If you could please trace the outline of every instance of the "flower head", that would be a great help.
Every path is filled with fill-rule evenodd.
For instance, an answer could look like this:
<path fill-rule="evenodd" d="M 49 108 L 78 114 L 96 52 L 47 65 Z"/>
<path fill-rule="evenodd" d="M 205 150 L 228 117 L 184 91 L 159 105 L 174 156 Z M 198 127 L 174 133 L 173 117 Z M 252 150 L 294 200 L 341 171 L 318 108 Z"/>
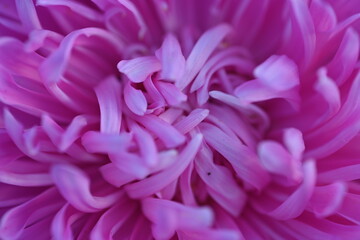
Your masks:
<path fill-rule="evenodd" d="M 1 0 L 0 8 L 0 239 L 26 239 L 156 239 L 223 240 L 252 239 L 360 239 L 360 150 L 360 103 L 359 32 L 360 4 L 355 0 L 226 0 L 151 0 Z"/>

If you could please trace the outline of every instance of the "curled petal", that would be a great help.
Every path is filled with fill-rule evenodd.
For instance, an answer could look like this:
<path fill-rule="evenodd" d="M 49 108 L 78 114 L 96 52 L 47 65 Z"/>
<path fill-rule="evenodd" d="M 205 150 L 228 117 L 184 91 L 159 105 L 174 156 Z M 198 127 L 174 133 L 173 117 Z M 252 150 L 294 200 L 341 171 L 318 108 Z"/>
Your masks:
<path fill-rule="evenodd" d="M 125 102 L 130 110 L 134 113 L 141 116 L 145 114 L 147 107 L 147 101 L 142 91 L 138 89 L 136 89 L 129 83 L 125 86 L 124 93 L 124 98 Z"/>
<path fill-rule="evenodd" d="M 118 229 L 122 227 L 129 219 L 136 209 L 136 204 L 132 203 L 126 199 L 116 204 L 107 210 L 99 219 L 94 227 L 91 232 L 90 239 L 93 240 L 103 239 L 104 240 L 112 240 L 114 235 Z"/>
<path fill-rule="evenodd" d="M 64 202 L 59 194 L 55 188 L 50 188 L 32 199 L 31 200 L 9 210 L 2 218 L 0 224 L 0 237 L 4 239 L 17 239 L 22 233 L 26 227 L 36 222 L 49 215 L 49 214 L 53 214 L 60 209 Z"/>
<path fill-rule="evenodd" d="M 159 191 L 178 178 L 185 169 L 194 158 L 198 151 L 203 137 L 199 134 L 193 138 L 179 155 L 175 162 L 167 168 L 161 172 L 157 174 L 136 183 L 131 184 L 126 186 L 125 188 L 130 197 L 135 198 L 140 198 L 148 196 Z"/>
<path fill-rule="evenodd" d="M 331 184 L 323 186 L 319 186 L 315 187 L 314 192 L 309 202 L 309 207 L 319 218 L 323 218 L 331 215 L 337 213 L 339 209 L 343 203 L 344 197 L 345 197 L 347 188 L 345 182 L 336 182 Z"/>
<path fill-rule="evenodd" d="M 175 128 L 160 118 L 152 115 L 144 115 L 146 116 L 139 117 L 135 117 L 135 120 L 142 124 L 144 127 L 154 133 L 158 138 L 162 140 L 166 147 L 173 148 L 171 147 L 176 147 L 180 145 L 185 142 L 185 136 L 182 134 Z"/>
<path fill-rule="evenodd" d="M 170 239 L 175 232 L 179 230 L 188 231 L 202 229 L 211 225 L 214 217 L 212 212 L 209 208 L 205 207 L 187 207 L 178 203 L 166 200 L 157 199 L 151 198 L 147 198 L 142 201 L 142 205 L 145 216 L 152 222 L 152 231 L 155 239 Z"/>
<path fill-rule="evenodd" d="M 162 79 L 172 81 L 178 81 L 180 77 L 182 77 L 185 67 L 185 59 L 182 53 L 180 44 L 175 36 L 169 33 L 165 38 L 162 45 L 160 49 L 157 50 L 155 54 L 157 58 L 161 61 L 162 67 L 159 78 Z"/>
<path fill-rule="evenodd" d="M 227 24 L 222 24 L 211 29 L 204 33 L 197 42 L 191 52 L 187 59 L 186 58 L 185 72 L 183 76 L 180 80 L 176 82 L 177 87 L 182 90 L 191 82 L 203 66 L 211 54 L 218 46 L 225 36 L 230 32 L 231 28 Z"/>
<path fill-rule="evenodd" d="M 117 66 L 119 71 L 124 74 L 128 77 L 131 82 L 138 83 L 143 82 L 152 74 L 161 70 L 161 64 L 159 60 L 155 57 L 150 56 L 146 56 L 144 57 L 140 57 L 129 60 L 123 60 L 119 62 Z"/>
<path fill-rule="evenodd" d="M 96 94 L 99 102 L 100 110 L 101 122 L 100 131 L 104 133 L 119 133 L 121 126 L 122 115 L 121 88 L 120 84 L 116 78 L 111 77 L 106 79 L 98 85 L 95 89 Z"/>
<path fill-rule="evenodd" d="M 259 144 L 258 149 L 259 158 L 261 162 L 266 169 L 268 171 L 272 173 L 277 174 L 286 177 L 287 181 L 297 183 L 301 181 L 303 176 L 302 168 L 301 163 L 298 159 L 292 157 L 289 152 L 285 149 L 278 143 L 274 141 L 268 141 L 263 141 Z"/>
<path fill-rule="evenodd" d="M 226 158 L 233 167 L 239 178 L 243 179 L 246 182 L 252 186 L 258 189 L 262 188 L 268 183 L 269 177 L 259 162 L 256 155 L 247 147 L 240 142 L 237 138 L 233 138 L 229 136 L 222 131 L 218 128 L 211 124 L 205 123 L 201 123 L 199 126 L 202 133 L 207 143 Z M 259 176 L 263 176 L 260 179 Z"/>
<path fill-rule="evenodd" d="M 111 194 L 101 197 L 94 197 L 90 191 L 90 181 L 88 177 L 81 170 L 76 167 L 69 165 L 63 165 L 56 165 L 52 167 L 51 173 L 53 177 L 54 182 L 65 199 L 73 206 L 77 209 L 84 212 L 95 212 L 108 207 L 115 203 L 123 193 L 119 192 Z"/>

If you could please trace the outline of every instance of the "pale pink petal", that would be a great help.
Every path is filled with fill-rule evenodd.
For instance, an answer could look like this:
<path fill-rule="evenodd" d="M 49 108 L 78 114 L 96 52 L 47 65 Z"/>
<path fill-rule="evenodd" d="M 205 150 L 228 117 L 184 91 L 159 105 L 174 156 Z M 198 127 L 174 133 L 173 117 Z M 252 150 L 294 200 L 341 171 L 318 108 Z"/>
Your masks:
<path fill-rule="evenodd" d="M 187 100 L 187 96 L 178 89 L 174 84 L 159 81 L 154 85 L 156 85 L 160 92 L 163 96 L 164 98 L 170 106 L 176 106 Z"/>
<path fill-rule="evenodd" d="M 160 72 L 159 79 L 177 82 L 181 78 L 184 72 L 185 66 L 185 59 L 182 53 L 180 44 L 175 36 L 168 34 L 165 38 L 162 45 L 160 49 L 155 52 L 156 57 L 160 60 L 162 65 L 162 69 Z"/>
<path fill-rule="evenodd" d="M 76 209 L 69 204 L 65 204 L 57 213 L 53 219 L 51 228 L 54 239 L 59 240 L 63 239 L 65 240 L 69 240 L 73 239 L 74 235 L 72 230 L 72 226 L 76 220 L 79 220 L 82 216 L 83 218 L 84 213 Z"/>
<path fill-rule="evenodd" d="M 344 198 L 346 194 L 346 185 L 342 182 L 335 182 L 328 185 L 315 187 L 314 192 L 312 196 L 309 201 L 309 208 L 313 211 L 316 216 L 321 218 L 329 216 L 336 213 L 339 209 L 343 203 Z"/>
<path fill-rule="evenodd" d="M 187 207 L 178 203 L 171 201 L 151 198 L 147 198 L 142 201 L 142 205 L 145 216 L 152 222 L 152 233 L 156 239 L 170 239 L 175 232 L 179 230 L 188 231 L 201 229 L 205 227 L 209 227 L 213 221 L 214 216 L 212 212 L 209 208 L 205 207 Z"/>
<path fill-rule="evenodd" d="M 161 69 L 161 64 L 159 60 L 155 57 L 149 56 L 145 56 L 147 57 L 140 57 L 129 60 L 123 60 L 119 62 L 117 66 L 119 71 L 124 74 L 128 77 L 131 82 L 138 83 L 143 82 L 150 76 L 154 73 L 160 71 Z"/>
<path fill-rule="evenodd" d="M 303 177 L 302 167 L 300 160 L 293 157 L 291 155 L 283 146 L 278 143 L 274 141 L 266 140 L 268 141 L 263 141 L 259 143 L 258 149 L 258 153 L 260 161 L 266 170 L 274 174 L 277 174 L 286 178 L 286 183 L 297 183 L 301 181 Z"/>
<path fill-rule="evenodd" d="M 114 193 L 101 197 L 95 196 L 94 197 L 90 191 L 90 181 L 88 176 L 82 171 L 76 167 L 69 165 L 56 165 L 52 167 L 51 173 L 55 184 L 58 188 L 64 198 L 73 206 L 77 209 L 84 212 L 95 212 L 108 207 L 115 203 L 119 199 L 123 193 L 119 192 Z"/>
<path fill-rule="evenodd" d="M 230 32 L 231 28 L 227 25 L 223 24 L 213 28 L 204 33 L 194 46 L 190 54 L 186 60 L 185 71 L 183 76 L 180 80 L 176 82 L 177 87 L 182 90 L 191 82 L 203 66 L 211 54 L 218 46 L 225 36 Z"/>
<path fill-rule="evenodd" d="M 112 77 L 106 79 L 98 85 L 95 89 L 99 103 L 100 108 L 101 122 L 100 131 L 104 133 L 118 133 L 121 127 L 122 115 L 121 86 L 117 79 Z M 108 91 L 111 90 L 111 92 Z"/>
<path fill-rule="evenodd" d="M 212 159 L 211 151 L 207 148 L 203 147 L 199 153 L 198 157 L 195 162 L 196 171 L 197 171 L 200 177 L 205 183 L 208 189 L 209 194 L 213 197 L 216 202 L 233 216 L 238 216 L 241 212 L 245 204 L 247 197 L 245 193 L 241 187 L 237 184 L 235 179 L 231 176 L 231 172 L 226 168 L 222 166 L 214 164 L 211 159 Z"/>
<path fill-rule="evenodd" d="M 142 181 L 128 185 L 125 188 L 128 194 L 133 198 L 140 198 L 148 196 L 159 191 L 177 178 L 185 169 L 194 158 L 198 151 L 202 140 L 202 135 L 198 135 L 193 138 L 179 155 L 175 163 L 174 163 L 163 171 L 157 174 L 145 179 Z"/>
<path fill-rule="evenodd" d="M 134 118 L 140 123 L 147 129 L 155 134 L 158 138 L 162 140 L 165 145 L 166 146 L 170 148 L 179 146 L 180 145 L 185 142 L 185 138 L 183 134 L 182 134 L 175 128 L 174 127 L 158 117 L 150 115 L 147 115 L 140 118 L 138 117 Z"/>
<path fill-rule="evenodd" d="M 135 88 L 130 84 L 132 83 L 127 83 L 124 89 L 124 99 L 126 104 L 131 111 L 136 114 L 141 116 L 145 114 L 148 104 L 146 99 L 142 91 Z"/>
<path fill-rule="evenodd" d="M 259 189 L 263 188 L 269 181 L 269 177 L 253 152 L 240 142 L 240 140 L 236 138 L 232 138 L 224 133 L 223 131 L 211 124 L 205 123 L 201 123 L 199 126 L 201 131 L 207 143 L 226 158 L 233 167 L 237 174 L 239 178 L 243 179 L 247 183 L 256 188 Z M 262 178 L 258 178 L 261 174 Z"/>
<path fill-rule="evenodd" d="M 273 55 L 260 65 L 254 69 L 254 73 L 255 77 L 259 79 L 263 84 L 275 90 L 281 91 L 290 89 L 298 85 L 299 81 L 298 70 L 296 64 L 289 58 L 283 55 L 281 56 Z"/>

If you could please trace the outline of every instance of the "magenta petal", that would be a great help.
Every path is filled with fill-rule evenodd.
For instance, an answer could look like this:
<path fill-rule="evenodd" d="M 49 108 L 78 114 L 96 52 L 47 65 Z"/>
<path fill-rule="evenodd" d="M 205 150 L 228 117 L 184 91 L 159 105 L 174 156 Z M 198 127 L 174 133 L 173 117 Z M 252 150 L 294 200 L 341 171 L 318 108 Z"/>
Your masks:
<path fill-rule="evenodd" d="M 5 216 L 1 219 L 0 228 L 0 237 L 6 239 L 17 239 L 21 234 L 25 227 L 32 224 L 49 215 L 49 214 L 53 214 L 60 209 L 61 205 L 64 205 L 63 201 L 58 193 L 55 188 L 51 188 L 46 191 L 40 194 L 36 197 L 14 208 L 7 212 Z"/>
<path fill-rule="evenodd" d="M 209 114 L 209 110 L 205 109 L 199 109 L 201 108 L 193 110 L 187 117 L 186 117 L 181 120 L 175 124 L 174 125 L 181 133 L 185 134 L 192 130 L 194 128 L 204 120 Z"/>
<path fill-rule="evenodd" d="M 88 176 L 83 172 L 79 169 L 73 166 L 69 165 L 55 165 L 51 172 L 55 183 L 59 190 L 67 201 L 77 209 L 84 212 L 94 212 L 110 206 L 117 201 L 122 194 L 122 192 L 113 193 L 106 196 L 100 197 L 94 197 L 90 191 L 90 182 Z"/>
<path fill-rule="evenodd" d="M 104 179 L 109 183 L 117 187 L 119 187 L 134 180 L 136 180 L 136 177 L 133 175 L 129 173 L 122 171 L 118 168 L 116 166 L 114 163 L 111 163 L 104 165 L 99 169 Z"/>
<path fill-rule="evenodd" d="M 213 220 L 213 215 L 212 211 L 208 208 L 204 207 L 194 208 L 185 206 L 171 201 L 151 198 L 147 198 L 142 201 L 142 205 L 145 216 L 153 223 L 152 228 L 153 235 L 157 239 L 170 239 L 175 232 L 175 231 L 180 230 L 188 231 L 200 229 L 210 226 Z"/>
<path fill-rule="evenodd" d="M 128 200 L 126 200 L 118 203 L 110 208 L 103 214 L 94 227 L 91 232 L 90 240 L 99 240 L 97 239 L 109 240 L 114 239 L 113 236 L 119 228 L 121 228 L 134 212 L 136 209 L 136 205 Z"/>
<path fill-rule="evenodd" d="M 180 81 L 176 82 L 177 88 L 184 89 L 193 79 L 199 71 L 211 54 L 216 48 L 226 35 L 230 32 L 231 28 L 227 25 L 223 24 L 213 28 L 204 33 L 201 37 L 197 42 L 187 59 L 186 58 L 185 72 L 183 76 Z"/>
<path fill-rule="evenodd" d="M 258 149 L 259 158 L 262 164 L 266 170 L 272 173 L 280 175 L 286 177 L 287 181 L 296 183 L 302 180 L 303 174 L 302 170 L 301 163 L 298 159 L 292 157 L 289 152 L 284 149 L 280 144 L 273 141 L 263 141 L 259 144 Z"/>
<path fill-rule="evenodd" d="M 165 145 L 166 146 L 170 148 L 179 146 L 181 144 L 185 142 L 185 138 L 183 134 L 182 134 L 175 128 L 174 127 L 158 117 L 154 116 L 147 115 L 140 118 L 138 117 L 135 119 L 140 123 L 147 129 L 154 133 L 157 137 L 162 140 Z"/>
<path fill-rule="evenodd" d="M 16 0 L 16 5 L 19 15 L 19 17 L 25 27 L 30 30 L 31 29 L 40 29 L 41 27 L 41 25 L 36 12 L 33 1 L 29 0 Z"/>
<path fill-rule="evenodd" d="M 222 166 L 214 164 L 211 159 L 211 153 L 208 148 L 203 148 L 200 152 L 198 157 L 195 162 L 196 170 L 203 181 L 204 181 L 208 188 L 209 194 L 213 197 L 215 201 L 233 216 L 238 216 L 241 212 L 245 204 L 247 198 L 244 191 L 241 188 L 236 182 L 236 180 L 231 176 L 231 172 L 226 168 Z"/>
<path fill-rule="evenodd" d="M 133 198 L 139 198 L 148 196 L 159 191 L 177 178 L 185 169 L 188 165 L 194 158 L 198 151 L 202 140 L 202 135 L 198 135 L 193 138 L 179 155 L 175 163 L 174 163 L 163 171 L 157 174 L 143 180 L 139 182 L 128 185 L 125 188 L 128 194 Z"/>
<path fill-rule="evenodd" d="M 161 64 L 157 58 L 148 56 L 150 57 L 141 57 L 129 60 L 123 60 L 118 63 L 117 67 L 120 72 L 125 74 L 129 79 L 131 81 L 135 83 L 139 83 L 144 81 L 148 77 L 152 74 L 161 70 Z"/>
<path fill-rule="evenodd" d="M 342 182 L 336 182 L 328 185 L 315 187 L 314 192 L 309 202 L 309 208 L 314 212 L 316 216 L 321 217 L 326 217 L 336 213 L 339 209 L 343 203 L 343 200 L 346 194 L 346 185 Z"/>
<path fill-rule="evenodd" d="M 182 77 L 185 67 L 185 59 L 182 53 L 180 45 L 178 41 L 174 35 L 169 34 L 165 38 L 161 48 L 157 50 L 155 54 L 156 54 L 157 58 L 161 61 L 162 67 L 159 78 L 162 79 L 172 81 L 178 81 L 180 77 Z"/>
<path fill-rule="evenodd" d="M 82 142 L 87 151 L 91 153 L 106 153 L 104 154 L 112 153 L 116 153 L 121 149 L 126 149 L 130 143 L 131 135 L 125 133 L 120 135 L 112 134 L 103 134 L 99 132 L 96 132 L 90 131 L 85 134 L 84 134 L 82 138 Z"/>
<path fill-rule="evenodd" d="M 273 89 L 281 91 L 290 89 L 294 87 L 299 84 L 298 70 L 296 64 L 292 60 L 285 56 L 281 56 L 273 55 L 260 65 L 254 69 L 254 75 L 264 84 L 269 87 Z"/>
<path fill-rule="evenodd" d="M 260 164 L 258 160 L 256 155 L 249 149 L 241 143 L 238 139 L 230 137 L 218 128 L 213 125 L 206 123 L 201 123 L 200 126 L 201 131 L 207 143 L 226 158 L 233 167 L 239 177 L 252 186 L 258 189 L 263 188 L 268 182 L 268 175 Z M 239 159 L 243 159 L 243 161 L 239 161 Z M 259 179 L 258 176 L 263 176 Z"/>
<path fill-rule="evenodd" d="M 128 84 L 126 84 L 124 91 L 124 98 L 125 102 L 130 110 L 134 113 L 141 116 L 145 114 L 147 107 L 147 101 L 142 91 L 134 88 L 129 82 Z"/>
<path fill-rule="evenodd" d="M 186 101 L 187 100 L 187 96 L 183 93 L 173 84 L 159 81 L 159 82 L 156 83 L 156 85 L 160 92 L 163 96 L 167 102 L 170 106 L 175 106 L 180 104 L 181 103 Z"/>
<path fill-rule="evenodd" d="M 327 67 L 330 77 L 336 81 L 337 85 L 342 85 L 347 79 L 351 74 L 354 69 L 357 59 L 358 59 L 360 46 L 359 45 L 359 38 L 358 33 L 351 29 L 347 30 L 340 46 L 336 54 L 332 60 Z"/>
<path fill-rule="evenodd" d="M 101 132 L 106 133 L 119 133 L 121 126 L 122 114 L 121 109 L 122 111 L 121 92 L 121 88 L 120 84 L 116 78 L 111 77 L 105 80 L 99 84 L 95 90 L 97 95 L 100 107 L 101 117 Z M 111 90 L 111 92 L 108 91 Z"/>
<path fill-rule="evenodd" d="M 65 240 L 69 240 L 73 239 L 72 224 L 77 220 L 85 214 L 76 209 L 69 204 L 65 204 L 62 208 L 56 215 L 53 220 L 52 225 L 52 232 L 54 239 L 59 240 L 63 239 Z"/>

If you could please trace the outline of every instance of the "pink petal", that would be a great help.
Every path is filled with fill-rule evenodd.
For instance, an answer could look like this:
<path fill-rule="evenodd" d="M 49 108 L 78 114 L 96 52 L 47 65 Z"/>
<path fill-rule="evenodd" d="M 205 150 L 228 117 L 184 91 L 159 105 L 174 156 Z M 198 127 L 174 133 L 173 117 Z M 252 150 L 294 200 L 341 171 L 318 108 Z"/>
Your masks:
<path fill-rule="evenodd" d="M 40 21 L 39 21 L 34 4 L 32 0 L 16 0 L 16 5 L 19 15 L 19 17 L 22 23 L 25 27 L 25 28 L 29 30 L 36 29 L 40 29 L 41 27 Z"/>
<path fill-rule="evenodd" d="M 123 60 L 119 62 L 117 66 L 119 71 L 124 74 L 128 77 L 131 82 L 138 83 L 143 82 L 152 74 L 161 70 L 161 64 L 159 60 L 155 57 L 151 56 L 147 56 L 143 57 L 140 57 L 129 60 Z"/>
<path fill-rule="evenodd" d="M 137 206 L 132 202 L 131 202 L 126 199 L 116 204 L 107 210 L 101 217 L 97 222 L 94 228 L 92 229 L 90 239 L 93 240 L 103 239 L 104 240 L 110 240 L 114 239 L 114 235 L 118 229 L 122 227 L 135 211 Z"/>
<path fill-rule="evenodd" d="M 356 63 L 359 56 L 359 38 L 358 33 L 354 31 L 350 27 L 346 32 L 341 44 L 336 53 L 336 54 L 332 60 L 327 66 L 330 78 L 334 79 L 337 85 L 342 85 L 352 73 L 354 69 Z"/>
<path fill-rule="evenodd" d="M 275 219 L 282 220 L 287 220 L 292 219 L 297 217 L 303 213 L 313 193 L 315 185 L 316 177 L 316 170 L 314 161 L 310 160 L 304 163 L 303 168 L 304 174 L 303 181 L 299 187 L 289 196 L 286 197 L 284 201 L 272 209 L 271 203 L 267 201 L 269 200 L 259 198 L 260 201 L 253 199 L 252 203 L 256 206 L 257 211 L 268 215 Z"/>
<path fill-rule="evenodd" d="M 125 188 L 130 197 L 135 198 L 140 198 L 148 196 L 159 191 L 179 177 L 181 174 L 189 164 L 193 160 L 199 149 L 200 145 L 202 141 L 202 135 L 196 135 L 188 144 L 184 149 L 179 155 L 175 163 L 174 163 L 163 171 L 157 174 L 143 180 L 139 182 L 128 185 Z"/>
<path fill-rule="evenodd" d="M 213 197 L 216 202 L 233 216 L 238 216 L 241 212 L 246 202 L 247 198 L 245 193 L 240 187 L 232 176 L 231 172 L 227 168 L 213 163 L 212 161 L 213 157 L 210 149 L 203 147 L 199 153 L 195 163 L 196 170 L 200 177 L 205 183 L 208 189 L 209 194 Z"/>
<path fill-rule="evenodd" d="M 201 123 L 199 126 L 202 133 L 207 143 L 222 155 L 226 158 L 233 167 L 239 178 L 243 179 L 245 182 L 258 189 L 262 188 L 268 183 L 269 177 L 263 168 L 258 161 L 256 155 L 236 138 L 232 138 L 225 134 L 223 131 L 211 124 L 205 123 Z M 241 162 L 240 159 L 244 159 Z M 259 176 L 263 176 L 260 179 Z"/>
<path fill-rule="evenodd" d="M 164 39 L 163 43 L 160 49 L 155 52 L 156 57 L 161 61 L 162 67 L 159 78 L 160 79 L 172 81 L 178 81 L 182 76 L 184 72 L 185 66 L 185 59 L 182 53 L 180 44 L 175 36 L 169 33 Z"/>
<path fill-rule="evenodd" d="M 185 142 L 185 138 L 183 134 L 182 134 L 175 128 L 174 127 L 158 117 L 151 115 L 144 115 L 146 116 L 139 117 L 135 117 L 135 120 L 142 124 L 144 127 L 153 133 L 160 139 L 162 140 L 166 147 L 171 148 L 176 147 L 180 145 Z"/>
<path fill-rule="evenodd" d="M 120 132 L 122 117 L 122 109 L 121 104 L 122 106 L 121 95 L 121 87 L 119 82 L 115 77 L 111 77 L 106 79 L 98 85 L 95 89 L 96 94 L 99 102 L 100 110 L 101 121 L 100 131 L 104 133 L 115 133 L 115 134 Z"/>
<path fill-rule="evenodd" d="M 178 122 L 174 124 L 174 127 L 178 129 L 181 133 L 185 134 L 189 132 L 204 120 L 209 114 L 209 110 L 205 109 L 200 109 L 200 108 L 192 111 L 189 115 Z"/>
<path fill-rule="evenodd" d="M 322 218 L 327 217 L 338 212 L 339 209 L 343 203 L 343 200 L 346 194 L 346 184 L 342 182 L 335 182 L 328 185 L 315 187 L 314 192 L 309 202 L 309 207 L 314 213 L 317 217 Z"/>
<path fill-rule="evenodd" d="M 123 193 L 122 192 L 118 192 L 101 197 L 94 197 L 90 191 L 90 181 L 87 175 L 77 167 L 63 164 L 64 165 L 56 165 L 52 167 L 51 173 L 53 177 L 55 184 L 61 193 L 64 198 L 73 206 L 77 209 L 84 212 L 95 212 L 108 207 L 115 203 Z"/>
<path fill-rule="evenodd" d="M 274 141 L 266 140 L 268 141 L 262 141 L 258 146 L 258 152 L 260 161 L 267 171 L 276 174 L 286 177 L 286 180 L 289 182 L 297 183 L 301 181 L 303 176 L 301 162 L 297 159 L 293 158 L 287 150 L 285 149 L 278 143 Z"/>
<path fill-rule="evenodd" d="M 90 131 L 89 131 L 82 136 L 82 143 L 88 152 L 93 153 L 103 153 L 107 154 L 116 153 L 127 148 L 129 146 L 131 138 L 131 135 L 129 134 L 124 133 L 120 135 L 114 134 L 103 134 L 98 132 Z"/>
<path fill-rule="evenodd" d="M 216 48 L 227 34 L 229 33 L 231 29 L 228 25 L 222 24 L 211 29 L 204 33 L 196 43 L 187 59 L 186 58 L 185 72 L 183 76 L 180 81 L 176 82 L 177 87 L 182 90 L 191 82 L 203 66 L 209 57 Z"/>
<path fill-rule="evenodd" d="M 151 198 L 147 198 L 142 201 L 142 205 L 145 216 L 153 223 L 152 228 L 153 236 L 157 239 L 170 239 L 174 233 L 178 230 L 184 230 L 188 231 L 201 229 L 205 227 L 209 227 L 213 220 L 213 213 L 209 208 L 205 207 L 196 207 L 198 208 L 187 207 L 178 203 L 171 201 Z"/>
<path fill-rule="evenodd" d="M 284 55 L 280 56 L 276 55 L 273 55 L 260 65 L 254 69 L 254 75 L 265 85 L 272 89 L 280 91 L 291 89 L 299 84 L 299 79 L 297 65 L 290 59 Z"/>
<path fill-rule="evenodd" d="M 179 90 L 174 84 L 159 81 L 154 85 L 156 85 L 160 92 L 163 96 L 167 102 L 170 106 L 176 106 L 187 100 L 187 95 L 186 95 Z"/>
<path fill-rule="evenodd" d="M 64 203 L 60 196 L 55 188 L 50 188 L 37 196 L 26 202 L 18 206 L 11 209 L 2 217 L 0 225 L 0 237 L 4 239 L 17 239 L 22 233 L 26 227 L 30 225 L 35 223 L 45 217 L 58 211 Z"/>
<path fill-rule="evenodd" d="M 51 228 L 52 232 L 52 235 L 55 240 L 69 240 L 73 239 L 74 236 L 72 226 L 76 220 L 78 220 L 85 215 L 84 214 L 84 213 L 76 209 L 69 204 L 65 204 L 55 216 L 53 220 Z"/>
<path fill-rule="evenodd" d="M 141 116 L 145 114 L 147 107 L 148 106 L 147 101 L 142 91 L 134 88 L 130 83 L 129 83 L 125 85 L 124 94 L 124 99 L 126 104 L 131 111 L 136 114 Z"/>

